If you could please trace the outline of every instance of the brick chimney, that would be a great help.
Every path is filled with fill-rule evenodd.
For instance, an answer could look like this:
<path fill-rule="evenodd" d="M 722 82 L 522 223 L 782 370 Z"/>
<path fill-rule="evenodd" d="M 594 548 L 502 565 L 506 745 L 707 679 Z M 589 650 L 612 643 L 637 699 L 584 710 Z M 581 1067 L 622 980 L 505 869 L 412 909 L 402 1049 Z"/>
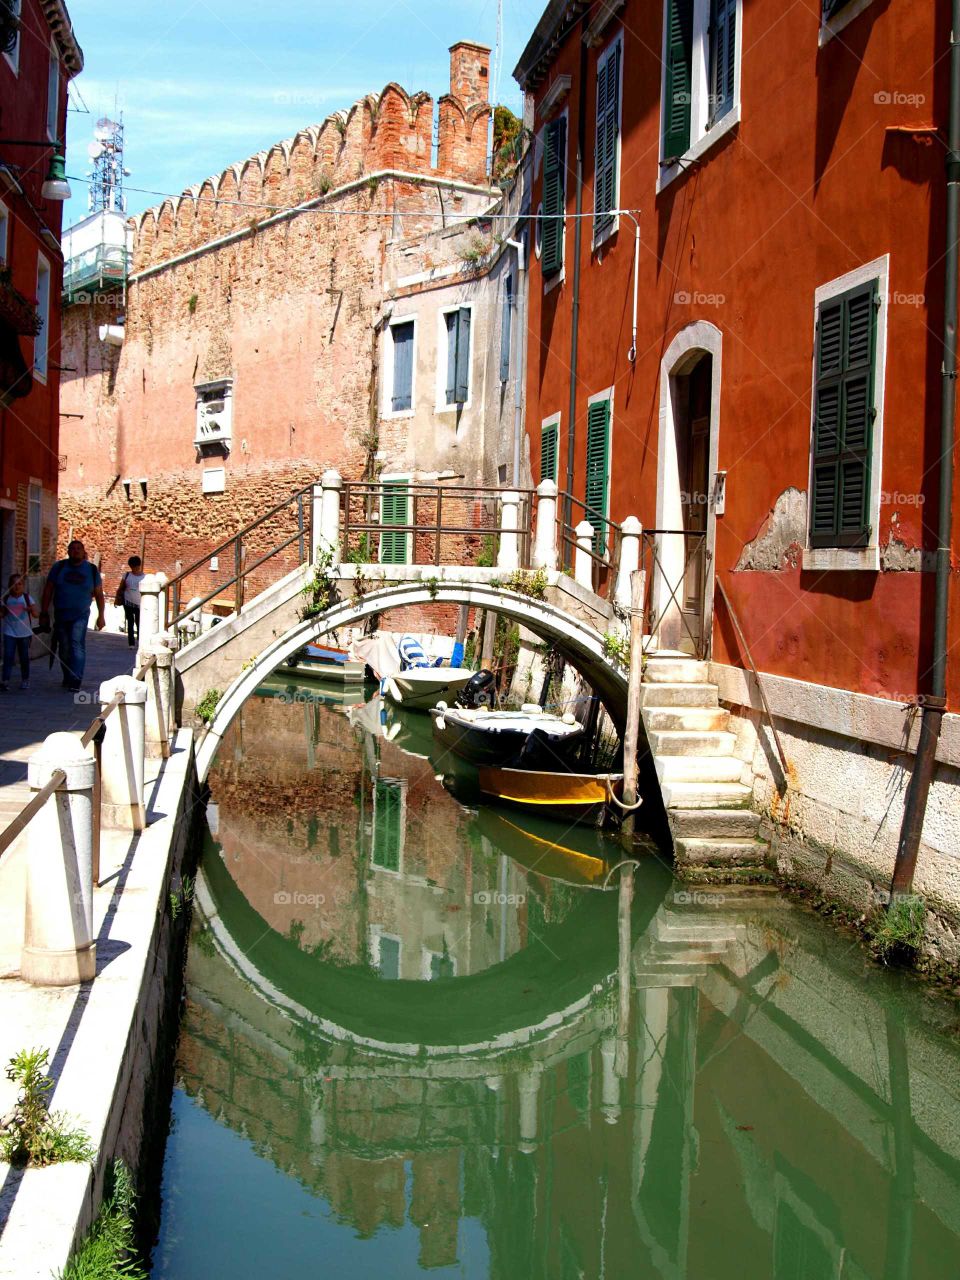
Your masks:
<path fill-rule="evenodd" d="M 463 40 L 450 48 L 450 93 L 440 98 L 437 172 L 445 176 L 477 183 L 486 183 L 488 123 L 491 111 L 489 103 L 489 82 L 490 48 Z"/>
<path fill-rule="evenodd" d="M 450 48 L 450 93 L 459 99 L 464 108 L 489 102 L 489 75 L 491 51 L 489 47 L 461 40 Z"/>

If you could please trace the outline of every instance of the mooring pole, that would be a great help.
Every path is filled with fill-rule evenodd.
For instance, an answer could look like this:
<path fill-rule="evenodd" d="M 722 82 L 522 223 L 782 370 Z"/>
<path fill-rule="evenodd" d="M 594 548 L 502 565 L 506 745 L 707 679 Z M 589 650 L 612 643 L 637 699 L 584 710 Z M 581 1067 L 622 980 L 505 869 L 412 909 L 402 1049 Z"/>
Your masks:
<path fill-rule="evenodd" d="M 625 806 L 636 805 L 638 780 L 637 751 L 640 725 L 643 634 L 642 604 L 645 586 L 645 571 L 637 569 L 631 576 L 630 633 L 630 660 L 627 715 L 623 746 L 623 802 Z M 623 820 L 622 831 L 625 840 L 632 843 L 634 832 L 634 813 L 627 812 Z"/>

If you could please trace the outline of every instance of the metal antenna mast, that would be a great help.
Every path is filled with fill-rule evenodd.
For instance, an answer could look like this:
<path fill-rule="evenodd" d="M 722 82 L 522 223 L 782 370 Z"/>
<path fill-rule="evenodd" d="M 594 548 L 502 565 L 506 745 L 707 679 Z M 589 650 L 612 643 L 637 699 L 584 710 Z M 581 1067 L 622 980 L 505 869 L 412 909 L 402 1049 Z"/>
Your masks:
<path fill-rule="evenodd" d="M 123 190 L 123 179 L 130 174 L 123 165 L 124 130 L 122 116 L 118 121 L 103 117 L 98 120 L 94 132 L 94 140 L 88 145 L 88 155 L 93 165 L 89 195 L 89 208 L 91 212 L 106 211 L 123 213 L 127 210 Z"/>

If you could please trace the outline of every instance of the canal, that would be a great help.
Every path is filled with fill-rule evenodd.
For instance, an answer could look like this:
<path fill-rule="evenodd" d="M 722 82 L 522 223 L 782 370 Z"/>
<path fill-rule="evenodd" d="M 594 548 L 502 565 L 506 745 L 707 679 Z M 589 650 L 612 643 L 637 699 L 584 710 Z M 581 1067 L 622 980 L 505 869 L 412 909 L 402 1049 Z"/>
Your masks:
<path fill-rule="evenodd" d="M 631 901 L 619 870 L 606 880 L 619 848 L 598 834 L 478 806 L 433 751 L 428 718 L 389 712 L 383 724 L 375 704 L 275 677 L 250 700 L 222 744 L 211 774 L 207 834 L 197 879 L 152 1277 L 159 1280 L 446 1275 L 514 1280 L 619 1277 L 898 1280 L 960 1276 L 960 1049 L 956 1007 L 869 961 L 858 946 L 773 892 L 685 889 L 653 852 L 637 868 Z"/>

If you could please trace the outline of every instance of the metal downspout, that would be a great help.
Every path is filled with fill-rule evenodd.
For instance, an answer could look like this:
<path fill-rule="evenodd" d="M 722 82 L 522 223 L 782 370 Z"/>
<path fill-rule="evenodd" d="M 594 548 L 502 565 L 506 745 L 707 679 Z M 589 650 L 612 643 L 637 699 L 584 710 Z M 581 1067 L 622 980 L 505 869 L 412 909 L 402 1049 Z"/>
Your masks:
<path fill-rule="evenodd" d="M 951 564 L 951 540 L 957 368 L 958 254 L 958 233 L 960 229 L 960 0 L 952 0 L 948 145 L 946 161 L 946 240 L 944 256 L 944 304 L 937 546 L 933 648 L 931 671 L 932 694 L 920 698 L 922 717 L 917 751 L 906 800 L 891 889 L 891 898 L 911 891 L 946 700 L 946 673 L 948 642 L 948 601 Z"/>
<path fill-rule="evenodd" d="M 587 72 L 587 46 L 580 40 L 580 73 L 578 109 L 576 167 L 576 186 L 571 324 L 570 383 L 567 460 L 563 523 L 569 529 L 573 523 L 572 496 L 574 489 L 576 434 L 578 348 L 579 336 L 580 280 L 583 162 L 585 147 L 586 90 Z M 570 554 L 568 542 L 562 539 L 564 563 Z"/>

